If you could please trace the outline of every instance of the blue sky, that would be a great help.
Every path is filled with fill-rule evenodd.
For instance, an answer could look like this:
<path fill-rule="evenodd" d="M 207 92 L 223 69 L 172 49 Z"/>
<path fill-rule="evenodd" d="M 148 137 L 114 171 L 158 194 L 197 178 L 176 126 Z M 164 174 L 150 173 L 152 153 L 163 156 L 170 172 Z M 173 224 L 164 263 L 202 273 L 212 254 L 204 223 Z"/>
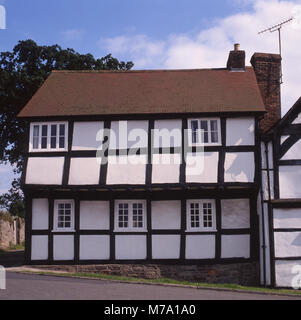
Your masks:
<path fill-rule="evenodd" d="M 31 39 L 42 45 L 58 44 L 65 48 L 72 48 L 81 53 L 91 53 L 96 57 L 101 57 L 109 53 L 120 59 L 134 61 L 136 69 L 187 68 L 224 67 L 230 50 L 235 42 L 241 43 L 241 47 L 246 50 L 248 62 L 253 52 L 265 52 L 278 53 L 277 34 L 266 33 L 260 37 L 257 32 L 294 15 L 301 17 L 301 0 L 213 0 L 209 1 L 191 0 L 72 0 L 0 0 L 0 5 L 5 6 L 7 13 L 7 30 L 0 30 L 0 51 L 12 50 L 18 40 Z M 283 58 L 284 84 L 282 88 L 282 96 L 283 114 L 301 94 L 301 82 L 298 77 L 301 72 L 300 44 L 301 40 L 301 18 L 299 23 L 290 24 L 283 29 Z M 12 178 L 12 169 L 8 166 L 0 165 L 0 194 L 8 189 Z"/>

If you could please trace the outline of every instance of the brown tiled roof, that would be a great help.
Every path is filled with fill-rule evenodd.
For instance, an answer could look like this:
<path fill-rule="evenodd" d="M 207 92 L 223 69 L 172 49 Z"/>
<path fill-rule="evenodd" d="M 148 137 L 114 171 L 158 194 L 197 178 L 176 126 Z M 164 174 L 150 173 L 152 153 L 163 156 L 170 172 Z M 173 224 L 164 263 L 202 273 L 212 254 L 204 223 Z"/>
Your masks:
<path fill-rule="evenodd" d="M 265 110 L 254 72 L 252 68 L 248 67 L 245 72 L 231 72 L 226 69 L 167 70 L 139 71 L 53 71 L 38 91 L 18 115 L 20 117 L 68 116 L 75 115 L 139 114 L 160 113 L 188 113 L 211 112 L 261 112 Z"/>

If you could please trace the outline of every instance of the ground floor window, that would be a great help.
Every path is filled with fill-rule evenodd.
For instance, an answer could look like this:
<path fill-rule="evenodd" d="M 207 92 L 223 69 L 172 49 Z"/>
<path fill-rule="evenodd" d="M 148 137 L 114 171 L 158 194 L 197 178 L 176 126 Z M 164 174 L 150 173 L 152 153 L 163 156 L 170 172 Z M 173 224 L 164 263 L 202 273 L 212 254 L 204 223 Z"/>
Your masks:
<path fill-rule="evenodd" d="M 72 200 L 56 200 L 54 203 L 54 230 L 57 231 L 73 231 L 74 229 L 74 201 Z"/>
<path fill-rule="evenodd" d="M 187 231 L 214 231 L 216 228 L 216 219 L 215 200 L 188 200 L 187 203 Z"/>
<path fill-rule="evenodd" d="M 144 200 L 119 200 L 115 202 L 115 231 L 146 231 L 146 206 Z"/>

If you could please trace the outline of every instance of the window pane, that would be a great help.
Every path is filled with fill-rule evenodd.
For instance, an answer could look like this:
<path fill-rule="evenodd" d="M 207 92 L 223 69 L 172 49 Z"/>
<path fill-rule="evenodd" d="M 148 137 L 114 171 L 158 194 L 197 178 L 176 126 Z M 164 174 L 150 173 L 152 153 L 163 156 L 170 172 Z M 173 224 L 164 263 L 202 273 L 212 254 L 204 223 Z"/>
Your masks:
<path fill-rule="evenodd" d="M 72 225 L 71 206 L 71 204 L 69 203 L 59 203 L 58 206 L 58 223 L 57 227 L 61 229 L 67 228 L 70 229 Z"/>
<path fill-rule="evenodd" d="M 51 125 L 51 136 L 56 136 L 57 134 L 57 126 L 55 125 Z"/>
<path fill-rule="evenodd" d="M 65 148 L 65 124 L 61 124 L 59 127 L 59 148 Z"/>
<path fill-rule="evenodd" d="M 133 228 L 143 228 L 143 204 L 141 203 L 134 203 L 133 206 Z"/>
<path fill-rule="evenodd" d="M 38 149 L 39 147 L 39 126 L 37 125 L 35 125 L 33 129 L 33 149 Z"/>
<path fill-rule="evenodd" d="M 51 149 L 55 149 L 56 148 L 57 136 L 57 125 L 51 125 Z"/>
<path fill-rule="evenodd" d="M 118 224 L 119 228 L 128 228 L 128 205 L 126 204 L 121 203 L 120 205 L 119 203 L 118 216 Z"/>
<path fill-rule="evenodd" d="M 54 149 L 56 148 L 56 137 L 51 137 L 51 148 Z"/>
<path fill-rule="evenodd" d="M 207 120 L 203 120 L 199 122 L 201 123 L 202 136 L 202 141 L 203 143 L 207 143 L 209 142 L 208 129 L 208 122 Z"/>
<path fill-rule="evenodd" d="M 47 138 L 48 126 L 46 125 L 42 125 L 42 132 L 41 147 L 43 149 L 47 149 Z"/>
<path fill-rule="evenodd" d="M 212 228 L 213 226 L 213 217 L 212 204 L 210 203 L 204 203 L 203 206 L 203 227 L 206 228 Z"/>
<path fill-rule="evenodd" d="M 194 121 L 191 121 L 192 138 L 192 143 L 198 143 L 198 121 L 196 120 L 192 120 Z"/>
<path fill-rule="evenodd" d="M 213 143 L 217 143 L 218 141 L 218 124 L 217 120 L 212 120 L 210 121 L 211 131 L 211 142 Z"/>
<path fill-rule="evenodd" d="M 47 137 L 48 126 L 47 125 L 43 125 L 42 128 L 42 135 L 43 137 Z"/>
<path fill-rule="evenodd" d="M 191 203 L 190 206 L 190 214 L 191 228 L 198 228 L 200 227 L 199 220 L 199 204 L 197 203 Z"/>

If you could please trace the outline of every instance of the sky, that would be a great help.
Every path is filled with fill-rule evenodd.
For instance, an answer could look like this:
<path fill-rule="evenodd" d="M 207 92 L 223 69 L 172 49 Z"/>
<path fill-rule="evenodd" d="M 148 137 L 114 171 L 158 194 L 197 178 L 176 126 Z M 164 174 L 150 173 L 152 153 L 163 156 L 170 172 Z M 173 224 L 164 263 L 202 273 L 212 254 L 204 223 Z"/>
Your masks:
<path fill-rule="evenodd" d="M 284 83 L 282 87 L 282 113 L 284 114 L 301 95 L 301 51 L 301 0 L 288 1 L 270 0 L 116 0 L 87 0 L 83 1 L 73 0 L 0 0 L 0 4 L 6 9 L 6 30 L 0 30 L 0 51 L 11 51 L 19 40 L 32 39 L 41 45 L 59 44 L 64 48 L 72 48 L 81 53 L 91 53 L 96 57 L 102 57 L 109 53 L 121 60 L 135 62 L 135 69 L 169 69 L 225 67 L 228 55 L 237 41 L 246 52 L 248 65 L 253 52 L 278 53 L 278 34 L 269 32 L 258 36 L 259 31 L 276 24 L 293 16 L 297 17 L 293 22 L 286 25 L 282 30 L 283 63 Z M 0 165 L 0 194 L 8 189 L 13 176 L 11 166 Z"/>

